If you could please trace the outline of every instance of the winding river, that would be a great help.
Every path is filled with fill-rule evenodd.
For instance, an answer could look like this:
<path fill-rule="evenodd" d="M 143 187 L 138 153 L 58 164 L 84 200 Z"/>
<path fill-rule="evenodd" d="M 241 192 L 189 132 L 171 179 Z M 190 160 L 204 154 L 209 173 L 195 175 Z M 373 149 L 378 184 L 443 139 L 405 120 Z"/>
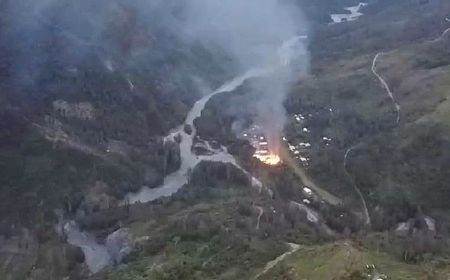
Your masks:
<path fill-rule="evenodd" d="M 289 66 L 291 59 L 298 55 L 295 49 L 305 36 L 296 36 L 285 41 L 278 50 L 279 62 L 267 67 L 255 68 L 227 82 L 210 94 L 205 96 L 196 102 L 188 114 L 184 123 L 165 137 L 165 141 L 175 141 L 176 137 L 180 136 L 180 151 L 181 165 L 179 169 L 165 178 L 162 185 L 153 189 L 145 187 L 136 193 L 131 193 L 127 194 L 122 204 L 145 203 L 164 197 L 168 197 L 175 193 L 184 185 L 188 183 L 190 172 L 202 161 L 210 161 L 228 163 L 232 164 L 251 177 L 252 185 L 261 189 L 263 186 L 261 182 L 250 174 L 240 166 L 232 155 L 228 153 L 226 147 L 221 147 L 217 149 L 211 148 L 209 144 L 205 145 L 209 148 L 209 155 L 197 155 L 191 150 L 196 134 L 196 128 L 193 121 L 200 116 L 208 101 L 213 97 L 218 94 L 228 93 L 233 91 L 249 79 L 257 77 L 263 77 L 272 74 Z M 66 235 L 68 243 L 81 248 L 85 256 L 85 261 L 87 266 L 93 274 L 112 264 L 114 259 L 106 245 L 98 243 L 95 237 L 87 232 L 82 232 L 73 220 L 64 224 L 64 234 Z M 190 134 L 186 132 L 184 128 L 188 124 L 192 129 Z"/>
<path fill-rule="evenodd" d="M 181 167 L 175 172 L 166 177 L 162 185 L 156 188 L 143 188 L 137 193 L 131 193 L 127 195 L 125 201 L 131 204 L 139 202 L 143 203 L 170 196 L 176 192 L 184 185 L 188 183 L 189 175 L 192 170 L 202 161 L 210 161 L 227 163 L 231 163 L 243 171 L 248 174 L 243 168 L 241 168 L 232 155 L 230 155 L 225 147 L 210 150 L 208 155 L 197 155 L 191 150 L 196 134 L 196 128 L 193 121 L 200 116 L 208 101 L 214 96 L 218 94 L 231 92 L 241 85 L 247 80 L 251 78 L 264 76 L 270 73 L 272 69 L 266 69 L 255 69 L 235 78 L 228 82 L 212 93 L 204 97 L 196 102 L 188 114 L 184 123 L 166 137 L 166 141 L 175 141 L 176 136 L 181 136 L 180 149 Z M 256 178 L 252 177 L 252 183 L 256 186 L 261 186 L 261 184 Z M 192 132 L 189 134 L 184 131 L 185 124 L 192 128 Z"/>

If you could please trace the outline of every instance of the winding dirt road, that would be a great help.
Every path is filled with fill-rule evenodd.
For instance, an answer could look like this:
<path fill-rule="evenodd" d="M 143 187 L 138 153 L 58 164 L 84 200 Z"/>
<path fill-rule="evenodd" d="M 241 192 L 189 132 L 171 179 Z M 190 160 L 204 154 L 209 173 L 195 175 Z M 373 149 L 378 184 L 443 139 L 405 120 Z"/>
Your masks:
<path fill-rule="evenodd" d="M 371 226 L 371 220 L 366 201 L 361 191 L 357 185 L 354 179 L 349 172 L 347 168 L 347 164 L 348 158 L 352 151 L 358 148 L 363 145 L 364 145 L 364 141 L 362 141 L 357 144 L 347 149 L 344 156 L 343 167 L 344 165 L 344 171 L 347 177 L 350 181 L 352 186 L 360 198 L 361 202 L 363 206 L 365 219 L 365 224 Z M 372 64 L 371 71 L 377 78 L 385 89 L 388 95 L 392 101 L 394 105 L 397 115 L 396 120 L 396 124 L 399 124 L 400 120 L 400 106 L 390 88 L 388 84 L 380 74 L 378 73 L 376 68 L 378 59 L 385 53 L 380 52 L 375 55 Z"/>
<path fill-rule="evenodd" d="M 300 167 L 297 163 L 291 156 L 289 151 L 286 146 L 282 144 L 280 151 L 280 156 L 285 164 L 287 164 L 300 179 L 303 183 L 305 185 L 314 190 L 317 194 L 321 198 L 328 203 L 332 205 L 337 205 L 342 204 L 342 200 L 329 192 L 318 186 L 309 178 L 304 169 Z"/>
<path fill-rule="evenodd" d="M 256 230 L 259 230 L 260 226 L 260 222 L 261 218 L 264 213 L 264 209 L 262 207 L 258 206 L 254 206 L 259 212 L 257 219 L 256 228 Z"/>
<path fill-rule="evenodd" d="M 357 185 L 354 180 L 354 179 L 348 171 L 347 168 L 347 163 L 348 157 L 352 151 L 362 145 L 362 142 L 361 142 L 356 145 L 355 145 L 348 149 L 347 150 L 344 156 L 344 171 L 354 189 L 357 193 L 360 198 L 361 202 L 363 206 L 365 218 L 365 224 L 369 226 L 371 225 L 371 220 L 369 212 L 367 206 L 367 204 L 362 193 Z"/>
<path fill-rule="evenodd" d="M 440 36 L 433 40 L 427 41 L 429 43 L 434 43 L 439 41 L 443 39 L 446 34 L 450 32 L 450 28 L 447 28 L 447 29 L 443 31 L 443 32 Z"/>
<path fill-rule="evenodd" d="M 255 280 L 259 278 L 265 274 L 273 268 L 279 263 L 285 259 L 285 258 L 299 250 L 301 247 L 300 245 L 292 243 L 287 243 L 287 244 L 290 248 L 290 250 L 276 258 L 276 259 L 267 263 L 263 271 L 254 277 L 253 280 Z"/>
<path fill-rule="evenodd" d="M 400 121 L 400 106 L 398 102 L 396 101 L 395 97 L 386 81 L 384 79 L 376 70 L 376 66 L 378 59 L 385 53 L 381 52 L 377 53 L 373 60 L 372 67 L 371 69 L 373 74 L 377 77 L 380 82 L 385 89 L 393 103 L 396 111 L 397 113 L 396 123 L 398 124 Z"/>

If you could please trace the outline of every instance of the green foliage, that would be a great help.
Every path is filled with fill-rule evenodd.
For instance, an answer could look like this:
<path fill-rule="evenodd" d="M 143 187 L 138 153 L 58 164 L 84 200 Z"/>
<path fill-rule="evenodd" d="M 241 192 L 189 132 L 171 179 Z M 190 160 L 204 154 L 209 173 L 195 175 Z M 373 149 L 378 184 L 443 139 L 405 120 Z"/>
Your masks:
<path fill-rule="evenodd" d="M 199 272 L 199 268 L 194 263 L 185 260 L 185 261 L 172 264 L 169 266 L 164 266 L 160 269 L 156 269 L 153 276 L 155 280 L 198 280 L 203 279 Z"/>
<path fill-rule="evenodd" d="M 448 66 L 450 63 L 450 53 L 447 47 L 443 46 L 447 43 L 442 42 L 436 42 L 436 45 L 430 45 L 432 46 L 422 48 L 420 54 L 415 57 L 414 65 L 419 68 L 427 69 L 431 69 L 444 66 Z"/>

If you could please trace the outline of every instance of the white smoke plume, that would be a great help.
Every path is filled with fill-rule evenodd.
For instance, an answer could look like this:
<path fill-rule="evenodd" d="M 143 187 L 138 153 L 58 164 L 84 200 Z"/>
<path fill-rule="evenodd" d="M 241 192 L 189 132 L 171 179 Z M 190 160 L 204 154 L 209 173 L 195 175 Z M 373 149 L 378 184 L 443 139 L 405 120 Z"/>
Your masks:
<path fill-rule="evenodd" d="M 286 118 L 283 103 L 290 88 L 291 83 L 305 73 L 309 67 L 309 58 L 306 43 L 307 26 L 299 8 L 286 1 L 278 0 L 188 0 L 186 6 L 182 35 L 188 40 L 196 40 L 211 49 L 222 48 L 238 65 L 241 72 L 256 67 L 275 68 L 270 76 L 252 84 L 252 91 L 259 96 L 255 104 L 249 104 L 248 110 L 254 110 L 256 117 L 255 122 L 264 129 L 272 150 L 276 150 Z M 236 104 L 237 107 L 243 104 Z"/>
<path fill-rule="evenodd" d="M 148 50 L 154 48 L 160 38 L 174 38 L 190 46 L 198 45 L 209 51 L 214 64 L 222 62 L 229 72 L 229 76 L 241 74 L 249 69 L 265 67 L 271 68 L 285 65 L 255 85 L 252 90 L 259 95 L 257 103 L 252 105 L 258 116 L 255 121 L 268 128 L 267 136 L 274 142 L 283 126 L 285 118 L 283 103 L 290 87 L 290 83 L 304 73 L 308 68 L 308 57 L 305 41 L 296 38 L 307 33 L 307 26 L 299 7 L 288 0 L 76 0 L 5 0 L 1 6 L 3 15 L 15 24 L 4 37 L 7 44 L 17 44 L 16 73 L 19 79 L 32 81 L 39 72 L 46 72 L 46 62 L 51 60 L 45 51 L 37 51 L 34 47 L 47 42 L 48 33 L 59 33 L 67 38 L 66 44 L 71 44 L 60 57 L 67 63 L 81 60 L 93 50 L 109 64 L 109 59 L 114 55 L 122 60 L 121 64 L 115 61 L 110 69 L 119 64 L 123 67 L 132 63 L 148 63 L 142 57 L 140 52 L 130 51 L 126 56 L 109 44 L 112 36 L 105 38 L 103 34 L 114 26 L 121 31 L 120 36 L 129 35 L 128 28 L 134 32 L 126 41 L 148 41 Z M 162 50 L 148 55 L 158 63 L 177 59 L 166 55 Z M 189 76 L 185 69 L 176 70 L 170 69 L 175 77 Z M 177 47 L 162 44 L 161 49 Z M 208 77 L 194 77 L 203 79 L 207 82 Z"/>

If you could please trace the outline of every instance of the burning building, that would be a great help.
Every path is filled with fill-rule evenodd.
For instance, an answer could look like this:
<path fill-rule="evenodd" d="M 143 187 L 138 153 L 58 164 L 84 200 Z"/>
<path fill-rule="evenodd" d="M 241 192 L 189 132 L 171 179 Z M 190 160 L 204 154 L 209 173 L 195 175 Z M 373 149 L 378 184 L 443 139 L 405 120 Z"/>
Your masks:
<path fill-rule="evenodd" d="M 255 152 L 253 157 L 268 165 L 277 165 L 281 163 L 281 159 L 279 155 L 278 156 L 278 151 L 274 148 L 272 148 L 267 137 L 263 134 L 261 127 L 257 125 L 252 125 L 249 130 L 244 132 L 242 135 L 243 138 L 249 141 L 251 145 L 255 148 Z"/>

